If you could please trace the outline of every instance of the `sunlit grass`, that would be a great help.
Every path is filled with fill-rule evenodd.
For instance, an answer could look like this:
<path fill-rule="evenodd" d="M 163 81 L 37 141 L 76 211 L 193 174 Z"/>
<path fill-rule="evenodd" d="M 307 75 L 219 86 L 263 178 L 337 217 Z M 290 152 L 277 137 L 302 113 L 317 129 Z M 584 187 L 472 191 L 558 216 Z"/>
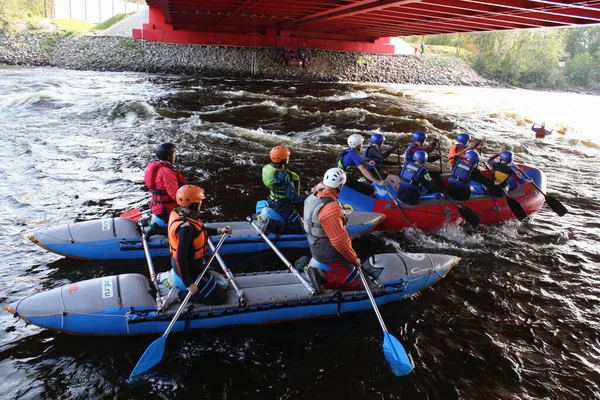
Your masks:
<path fill-rule="evenodd" d="M 97 24 L 78 20 L 58 18 L 52 20 L 52 23 L 59 27 L 62 30 L 69 31 L 74 33 L 89 30 L 91 30 Z"/>
<path fill-rule="evenodd" d="M 97 25 L 92 29 L 96 30 L 104 30 L 126 18 L 135 13 L 129 13 L 127 14 L 118 14 L 108 19 Z"/>
<path fill-rule="evenodd" d="M 52 23 L 56 25 L 59 29 L 75 33 L 84 31 L 93 30 L 104 30 L 124 19 L 133 13 L 127 14 L 118 14 L 99 24 L 82 21 L 78 20 L 61 18 L 53 19 Z"/>

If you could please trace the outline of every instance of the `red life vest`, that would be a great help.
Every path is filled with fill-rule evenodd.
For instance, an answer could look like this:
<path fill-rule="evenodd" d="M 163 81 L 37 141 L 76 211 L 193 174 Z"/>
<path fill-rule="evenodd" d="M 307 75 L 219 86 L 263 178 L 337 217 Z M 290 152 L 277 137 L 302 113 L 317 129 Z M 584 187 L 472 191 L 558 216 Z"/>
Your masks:
<path fill-rule="evenodd" d="M 177 205 L 175 199 L 170 196 L 164 187 L 159 187 L 156 183 L 156 177 L 160 168 L 166 168 L 174 172 L 178 181 L 178 185 L 180 186 L 186 182 L 185 178 L 180 174 L 174 171 L 170 165 L 164 162 L 158 161 L 149 163 L 145 171 L 144 179 L 146 186 L 151 190 L 151 196 L 150 207 L 154 215 L 162 216 L 166 220 L 168 213 L 174 209 Z"/>

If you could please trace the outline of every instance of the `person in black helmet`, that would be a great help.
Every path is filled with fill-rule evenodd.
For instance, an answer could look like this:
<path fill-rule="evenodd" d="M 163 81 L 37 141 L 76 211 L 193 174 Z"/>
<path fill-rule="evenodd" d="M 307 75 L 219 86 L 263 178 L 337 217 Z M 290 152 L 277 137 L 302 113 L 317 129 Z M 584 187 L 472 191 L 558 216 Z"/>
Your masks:
<path fill-rule="evenodd" d="M 173 165 L 176 155 L 176 148 L 174 144 L 170 143 L 162 143 L 156 147 L 155 153 L 158 160 L 149 163 L 145 171 L 144 181 L 151 193 L 150 209 L 153 215 L 153 222 L 160 226 L 166 227 L 170 212 L 177 206 L 176 199 L 176 194 L 179 188 L 186 183 L 186 179 L 180 174 L 173 170 Z"/>

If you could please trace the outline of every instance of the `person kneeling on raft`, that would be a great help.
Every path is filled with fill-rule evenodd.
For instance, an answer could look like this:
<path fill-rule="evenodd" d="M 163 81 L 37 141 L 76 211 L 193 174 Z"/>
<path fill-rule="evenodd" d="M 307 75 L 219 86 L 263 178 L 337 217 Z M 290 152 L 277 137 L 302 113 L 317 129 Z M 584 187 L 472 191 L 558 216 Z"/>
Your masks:
<path fill-rule="evenodd" d="M 180 300 L 184 299 L 188 291 L 192 293 L 191 302 L 198 302 L 210 305 L 221 304 L 225 301 L 228 282 L 222 275 L 209 269 L 205 274 L 197 286 L 194 282 L 205 266 L 205 257 L 208 252 L 208 241 L 210 235 L 232 233 L 232 229 L 228 226 L 216 229 L 206 227 L 198 214 L 205 196 L 204 188 L 194 185 L 184 185 L 177 192 L 176 199 L 178 207 L 170 213 L 168 227 L 168 238 L 171 255 L 171 263 L 175 282 L 168 282 L 180 290 L 178 294 Z"/>
<path fill-rule="evenodd" d="M 429 157 L 426 152 L 422 150 L 417 150 L 413 156 L 413 161 L 406 161 L 400 171 L 400 186 L 398 192 L 398 199 L 403 203 L 411 205 L 415 205 L 419 203 L 422 194 L 436 191 L 431 178 L 425 166 Z M 422 193 L 423 186 L 428 192 Z"/>

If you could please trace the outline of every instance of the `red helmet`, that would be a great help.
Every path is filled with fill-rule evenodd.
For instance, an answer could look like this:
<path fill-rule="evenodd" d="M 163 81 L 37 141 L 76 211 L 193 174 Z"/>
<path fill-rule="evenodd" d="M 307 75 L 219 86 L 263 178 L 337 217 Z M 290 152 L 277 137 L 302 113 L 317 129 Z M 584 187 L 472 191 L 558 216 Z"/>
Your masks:
<path fill-rule="evenodd" d="M 291 154 L 291 153 L 288 147 L 284 146 L 276 146 L 270 151 L 270 155 L 271 161 L 277 164 L 284 162 Z"/>
<path fill-rule="evenodd" d="M 176 194 L 176 201 L 179 206 L 188 207 L 193 204 L 199 203 L 206 198 L 205 194 L 204 189 L 196 185 L 188 185 L 183 186 L 179 188 Z"/>

